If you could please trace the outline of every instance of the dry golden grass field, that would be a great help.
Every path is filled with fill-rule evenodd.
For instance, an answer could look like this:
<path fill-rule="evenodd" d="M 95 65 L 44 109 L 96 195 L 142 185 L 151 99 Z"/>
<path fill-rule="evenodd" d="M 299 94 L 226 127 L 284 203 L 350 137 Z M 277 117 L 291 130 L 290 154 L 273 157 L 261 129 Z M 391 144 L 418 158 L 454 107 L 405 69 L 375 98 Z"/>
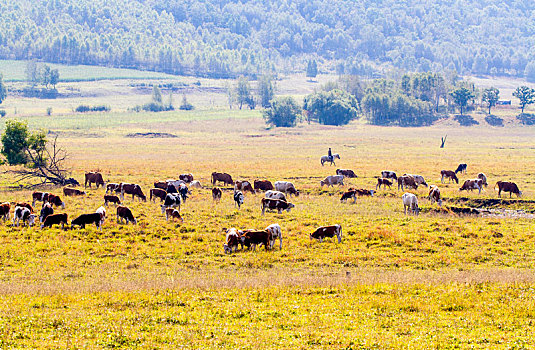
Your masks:
<path fill-rule="evenodd" d="M 158 203 L 132 201 L 128 196 L 124 201 L 138 219 L 138 226 L 115 223 L 115 207 L 111 204 L 102 232 L 93 227 L 71 230 L 13 227 L 10 222 L 0 223 L 0 348 L 111 348 L 338 349 L 441 348 L 534 349 L 535 299 L 535 148 L 533 127 L 492 128 L 487 126 L 464 128 L 447 124 L 423 128 L 375 127 L 356 122 L 342 128 L 303 124 L 293 129 L 267 129 L 259 112 L 204 107 L 191 112 L 135 113 L 120 111 L 102 114 L 19 115 L 33 128 L 47 128 L 70 154 L 69 166 L 80 183 L 86 170 L 100 170 L 106 181 L 139 183 L 147 195 L 155 180 L 165 180 L 190 171 L 205 187 L 195 190 L 181 210 L 185 223 L 166 222 Z M 247 195 L 240 211 L 234 207 L 231 190 L 224 191 L 221 203 L 212 202 L 210 176 L 212 171 L 227 171 L 235 179 L 291 180 L 302 193 L 290 199 L 296 206 L 291 212 L 261 214 L 260 203 L 263 194 Z M 426 188 L 416 190 L 422 212 L 417 216 L 405 216 L 398 189 L 379 190 L 374 197 L 358 198 L 356 203 L 340 203 L 340 194 L 350 186 L 373 189 L 382 169 L 423 175 L 429 184 L 438 184 L 445 201 L 442 209 L 428 201 Z M 224 235 L 223 228 L 262 228 L 277 222 L 283 229 L 283 248 L 223 254 Z M 490 184 L 481 195 L 457 191 L 460 185 L 440 183 L 440 169 L 454 169 L 460 163 L 468 163 L 468 173 L 460 176 L 461 181 L 484 171 Z M 86 198 L 64 198 L 69 221 L 81 213 L 94 212 L 103 202 L 104 189 L 90 189 Z M 347 180 L 344 187 L 320 188 L 319 181 L 338 168 L 354 169 L 359 178 Z M 343 240 L 310 241 L 309 235 L 316 227 L 337 223 L 343 226 Z M 493 186 L 497 180 L 515 180 L 524 196 L 498 202 Z M 31 190 L 8 190 L 13 174 L 3 173 L 1 201 L 30 201 Z M 335 167 L 320 165 L 319 158 L 330 147 L 342 156 Z M 137 132 L 167 132 L 177 138 L 130 138 L 125 135 Z M 457 215 L 454 210 L 467 207 L 491 210 L 480 215 Z M 11 104 L 23 110 L 28 101 L 11 100 Z M 448 134 L 446 148 L 439 148 L 441 137 Z M 61 188 L 48 188 L 53 193 L 62 194 Z"/>

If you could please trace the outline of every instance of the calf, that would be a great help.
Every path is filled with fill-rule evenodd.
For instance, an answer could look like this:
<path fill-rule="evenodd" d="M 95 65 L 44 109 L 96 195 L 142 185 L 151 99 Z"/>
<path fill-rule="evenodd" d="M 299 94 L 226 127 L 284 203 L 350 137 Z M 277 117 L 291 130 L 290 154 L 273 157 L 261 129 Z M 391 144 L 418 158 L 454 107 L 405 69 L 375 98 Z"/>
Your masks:
<path fill-rule="evenodd" d="M 330 175 L 332 176 L 327 176 L 325 179 L 320 181 L 321 188 L 323 185 L 327 185 L 327 187 L 336 185 L 337 184 L 340 186 L 344 185 L 343 181 L 344 177 L 343 175 Z"/>
<path fill-rule="evenodd" d="M 18 202 L 20 203 L 16 203 L 15 207 L 16 206 L 24 207 L 29 209 L 32 214 L 34 211 L 33 206 L 26 202 Z"/>
<path fill-rule="evenodd" d="M 40 216 L 39 219 L 42 224 L 46 218 L 46 217 L 54 213 L 54 209 L 53 208 L 49 203 L 45 203 L 42 208 L 40 212 Z"/>
<path fill-rule="evenodd" d="M 276 240 L 279 239 L 280 245 L 280 249 L 282 249 L 282 232 L 281 228 L 279 224 L 272 224 L 265 228 L 266 232 L 267 231 L 271 234 L 270 249 L 272 249 L 274 245 Z"/>
<path fill-rule="evenodd" d="M 257 191 L 263 191 L 274 190 L 273 184 L 268 180 L 255 180 L 254 183 L 254 189 Z"/>
<path fill-rule="evenodd" d="M 141 200 L 145 202 L 146 201 L 146 197 L 143 192 L 140 186 L 137 184 L 122 183 L 121 186 L 121 196 L 124 201 L 124 194 L 130 194 L 132 195 L 132 199 L 133 201 L 135 196 L 136 196 Z"/>
<path fill-rule="evenodd" d="M 256 193 L 251 184 L 249 181 L 237 181 L 235 182 L 234 191 L 242 191 L 242 193 L 248 191 L 253 194 L 255 194 Z"/>
<path fill-rule="evenodd" d="M 461 164 L 460 163 L 455 171 L 455 174 L 459 173 L 458 172 L 462 173 L 466 173 L 467 165 L 468 164 L 462 163 Z"/>
<path fill-rule="evenodd" d="M 125 219 L 127 224 L 131 221 L 134 225 L 137 224 L 137 220 L 134 217 L 131 211 L 128 207 L 120 205 L 117 208 L 117 223 L 119 223 L 119 219 L 121 223 L 123 223 L 123 219 Z"/>
<path fill-rule="evenodd" d="M 437 203 L 440 207 L 442 204 L 442 202 L 440 190 L 437 186 L 433 185 L 431 185 L 429 189 L 429 193 L 428 197 L 431 202 L 432 203 L 437 202 Z"/>
<path fill-rule="evenodd" d="M 470 180 L 466 180 L 463 184 L 462 187 L 459 188 L 459 191 L 468 190 L 466 191 L 478 190 L 478 194 L 481 194 L 482 184 L 482 180 L 480 179 L 474 179 Z"/>
<path fill-rule="evenodd" d="M 277 210 L 278 214 L 282 214 L 283 209 L 289 212 L 290 212 L 291 209 L 295 207 L 295 205 L 291 203 L 289 203 L 285 201 L 274 199 L 262 198 L 261 202 L 262 210 L 262 215 L 264 215 L 266 209 L 273 210 Z"/>
<path fill-rule="evenodd" d="M 191 182 L 190 185 L 191 188 L 197 188 L 201 189 L 202 187 L 201 183 L 197 180 L 195 180 Z"/>
<path fill-rule="evenodd" d="M 483 173 L 478 173 L 477 178 L 482 180 L 482 186 L 483 184 L 486 188 L 488 186 L 487 179 L 486 175 Z"/>
<path fill-rule="evenodd" d="M 68 217 L 66 213 L 60 213 L 58 214 L 52 214 L 47 216 L 41 226 L 41 228 L 48 227 L 52 227 L 53 225 L 57 225 L 61 224 L 63 230 L 65 225 L 67 225 L 67 221 Z"/>
<path fill-rule="evenodd" d="M 180 184 L 178 188 L 178 193 L 181 195 L 183 203 L 185 203 L 188 197 L 188 193 L 189 195 L 191 193 L 186 185 L 186 184 L 182 183 L 184 184 Z"/>
<path fill-rule="evenodd" d="M 455 172 L 450 170 L 441 170 L 441 182 L 444 183 L 444 178 L 448 178 L 450 183 L 452 179 L 453 180 L 458 184 L 459 183 L 459 179 L 457 177 Z"/>
<path fill-rule="evenodd" d="M 227 230 L 226 231 L 226 237 L 225 242 L 227 242 L 223 244 L 224 252 L 225 253 L 231 253 L 234 249 L 234 252 L 237 251 L 238 245 L 241 244 L 243 250 L 243 243 L 240 236 L 238 232 L 235 228 L 231 228 Z"/>
<path fill-rule="evenodd" d="M 376 190 L 381 188 L 382 185 L 384 190 L 385 188 L 386 190 L 386 186 L 388 186 L 390 190 L 392 183 L 389 179 L 385 178 L 378 178 L 377 180 Z"/>
<path fill-rule="evenodd" d="M 299 192 L 291 182 L 283 181 L 278 181 L 274 183 L 275 189 L 276 190 L 282 192 L 289 195 L 291 198 L 291 195 L 299 196 Z"/>
<path fill-rule="evenodd" d="M 212 196 L 214 201 L 220 201 L 222 196 L 222 192 L 220 188 L 216 187 L 215 186 L 212 190 Z"/>
<path fill-rule="evenodd" d="M 269 190 L 265 192 L 265 198 L 273 199 L 277 199 L 286 201 L 286 198 L 283 192 Z"/>
<path fill-rule="evenodd" d="M 71 230 L 75 226 L 80 226 L 80 228 L 85 229 L 86 224 L 95 224 L 97 228 L 97 229 L 101 230 L 102 218 L 101 214 L 99 213 L 91 213 L 87 214 L 82 214 L 73 220 L 72 219 L 71 226 Z"/>
<path fill-rule="evenodd" d="M 410 175 L 403 175 L 398 178 L 398 191 L 401 187 L 401 190 L 404 190 L 404 187 L 417 189 L 418 187 L 418 183 L 416 183 L 415 179 Z"/>
<path fill-rule="evenodd" d="M 235 191 L 234 194 L 233 198 L 235 203 L 235 207 L 237 204 L 238 208 L 239 209 L 240 209 L 242 204 L 243 204 L 244 200 L 244 196 L 242 192 L 240 191 Z"/>
<path fill-rule="evenodd" d="M 181 217 L 180 213 L 177 209 L 171 208 L 166 208 L 165 211 L 166 221 L 169 221 L 169 218 L 173 219 L 177 219 L 181 222 L 183 222 L 183 218 Z"/>
<path fill-rule="evenodd" d="M 0 216 L 2 216 L 4 221 L 4 222 L 10 218 L 10 210 L 11 206 L 9 202 L 5 202 L 5 203 L 0 204 Z"/>
<path fill-rule="evenodd" d="M 357 177 L 353 170 L 347 169 L 337 169 L 336 172 L 337 175 L 343 175 L 344 177 L 351 178 L 357 178 Z"/>
<path fill-rule="evenodd" d="M 381 172 L 381 177 L 384 178 L 390 179 L 397 180 L 397 176 L 395 172 L 391 171 L 387 171 L 385 170 Z"/>
<path fill-rule="evenodd" d="M 85 196 L 86 194 L 86 192 L 70 187 L 64 187 L 63 190 L 64 195 L 67 196 Z"/>
<path fill-rule="evenodd" d="M 500 198 L 502 190 L 504 192 L 510 192 L 510 197 L 511 199 L 513 193 L 515 193 L 519 198 L 522 194 L 515 182 L 512 182 L 498 181 L 494 187 L 495 191 L 497 186 L 498 188 L 498 195 Z"/>
<path fill-rule="evenodd" d="M 321 227 L 317 228 L 314 232 L 310 234 L 310 239 L 315 239 L 319 240 L 320 243 L 324 241 L 322 240 L 327 237 L 330 238 L 336 236 L 338 240 L 338 243 L 341 243 L 342 239 L 342 229 L 341 225 L 337 224 L 336 225 L 326 226 Z"/>
<path fill-rule="evenodd" d="M 108 206 L 109 201 L 111 203 L 115 203 L 116 205 L 120 205 L 121 203 L 121 202 L 118 196 L 114 195 L 104 195 L 105 204 L 103 205 Z"/>
<path fill-rule="evenodd" d="M 116 193 L 120 193 L 121 189 L 121 183 L 108 183 L 106 186 L 106 194 L 115 192 Z"/>
<path fill-rule="evenodd" d="M 166 190 L 165 190 L 158 188 L 153 188 L 149 190 L 150 196 L 150 201 L 156 200 L 156 198 L 158 198 L 162 201 L 164 200 L 167 194 Z"/>
<path fill-rule="evenodd" d="M 342 194 L 342 196 L 340 199 L 341 202 L 347 201 L 349 199 L 353 199 L 355 204 L 356 202 L 356 190 L 352 189 L 349 190 Z"/>
<path fill-rule="evenodd" d="M 405 216 L 407 213 L 407 208 L 409 208 L 409 213 L 411 212 L 416 215 L 418 215 L 419 210 L 417 198 L 414 194 L 410 193 L 404 193 L 402 196 L 402 201 L 404 206 L 404 210 Z"/>
<path fill-rule="evenodd" d="M 24 207 L 15 207 L 13 221 L 13 225 L 18 227 L 21 220 L 22 220 L 23 224 L 27 222 L 29 227 L 31 227 L 34 223 L 35 219 L 35 215 L 31 213 L 29 209 Z"/>
<path fill-rule="evenodd" d="M 241 236 L 241 240 L 244 246 L 249 248 L 252 246 L 254 252 L 256 250 L 256 246 L 263 244 L 266 250 L 270 249 L 271 246 L 272 236 L 271 232 L 266 230 L 245 230 Z"/>
<path fill-rule="evenodd" d="M 165 196 L 164 204 L 161 205 L 161 210 L 163 215 L 165 213 L 165 209 L 173 207 L 178 207 L 178 211 L 180 208 L 182 200 L 180 194 L 176 193 L 175 194 L 169 193 Z"/>

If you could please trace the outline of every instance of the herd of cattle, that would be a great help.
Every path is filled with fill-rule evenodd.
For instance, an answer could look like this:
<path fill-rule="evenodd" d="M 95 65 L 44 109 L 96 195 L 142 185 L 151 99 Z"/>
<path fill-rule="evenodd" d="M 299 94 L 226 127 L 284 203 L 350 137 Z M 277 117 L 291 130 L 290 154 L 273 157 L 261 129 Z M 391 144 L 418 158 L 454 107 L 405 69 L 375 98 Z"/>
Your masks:
<path fill-rule="evenodd" d="M 287 196 L 299 196 L 299 192 L 292 182 L 278 181 L 273 184 L 267 180 L 256 180 L 252 183 L 244 180 L 234 181 L 230 174 L 214 172 L 211 176 L 213 201 L 220 202 L 223 191 L 216 184 L 233 185 L 233 199 L 239 210 L 244 201 L 244 192 L 255 194 L 260 191 L 265 192 L 261 201 L 262 216 L 268 210 L 273 210 L 281 214 L 283 210 L 289 211 L 296 206 L 287 200 Z M 137 220 L 130 209 L 122 203 L 126 195 L 131 195 L 133 200 L 147 201 L 140 185 L 127 183 L 105 183 L 101 174 L 97 172 L 85 173 L 85 187 L 91 188 L 94 183 L 97 189 L 101 186 L 106 188 L 104 196 L 104 205 L 92 213 L 84 213 L 71 221 L 71 228 L 78 226 L 82 228 L 93 223 L 100 230 L 106 217 L 106 207 L 111 203 L 115 204 L 117 221 L 136 224 Z M 65 208 L 65 204 L 58 195 L 44 192 L 32 192 L 32 204 L 24 202 L 0 204 L 0 215 L 7 221 L 10 217 L 11 204 L 15 204 L 13 219 L 13 226 L 19 226 L 20 221 L 31 226 L 35 223 L 36 215 L 33 208 L 38 201 L 43 203 L 39 217 L 42 228 L 60 225 L 64 228 L 68 223 L 67 213 L 54 213 L 54 207 Z M 191 193 L 190 188 L 202 188 L 201 183 L 193 178 L 193 174 L 181 174 L 178 180 L 156 181 L 149 192 L 151 202 L 160 199 L 162 212 L 168 220 L 176 219 L 183 222 L 180 212 L 181 205 L 185 203 Z M 391 188 L 393 181 L 397 181 L 398 190 L 411 189 L 417 190 L 419 186 L 429 187 L 428 200 L 442 206 L 440 190 L 436 185 L 429 186 L 422 175 L 405 174 L 398 177 L 394 171 L 382 171 L 374 190 L 350 188 L 342 194 L 341 202 L 351 199 L 355 202 L 358 196 L 373 196 L 376 190 Z M 238 245 L 254 248 L 262 243 L 266 249 L 271 249 L 278 238 L 282 249 L 282 230 L 278 224 L 273 224 L 262 230 L 238 230 L 234 228 L 226 229 L 226 239 L 223 250 L 227 253 L 237 250 Z M 309 237 L 321 241 L 327 237 L 337 237 L 339 243 L 342 239 L 342 229 L 340 225 L 318 227 Z M 344 178 L 357 178 L 356 174 L 350 169 L 336 169 L 336 175 L 328 176 L 320 182 L 320 186 L 344 185 Z M 484 186 L 488 186 L 485 174 L 479 173 L 476 178 L 466 180 L 458 190 L 478 190 L 480 194 Z M 405 214 L 412 213 L 417 215 L 419 211 L 418 200 L 415 194 L 407 192 L 401 195 Z M 504 191 L 521 196 L 517 185 L 513 182 L 498 181 L 495 186 L 498 190 L 498 197 Z M 460 164 L 456 171 L 441 170 L 441 183 L 446 179 L 460 183 L 456 173 L 466 172 L 466 164 Z M 63 187 L 64 196 L 85 196 L 87 192 L 71 187 Z"/>

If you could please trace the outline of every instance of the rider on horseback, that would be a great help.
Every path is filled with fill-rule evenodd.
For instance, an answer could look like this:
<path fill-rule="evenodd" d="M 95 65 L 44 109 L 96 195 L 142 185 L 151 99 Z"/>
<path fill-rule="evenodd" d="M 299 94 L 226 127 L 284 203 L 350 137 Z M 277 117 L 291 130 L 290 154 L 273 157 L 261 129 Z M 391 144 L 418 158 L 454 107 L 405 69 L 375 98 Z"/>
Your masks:
<path fill-rule="evenodd" d="M 328 149 L 328 153 L 329 161 L 332 162 L 333 162 L 334 159 L 333 158 L 331 148 Z"/>

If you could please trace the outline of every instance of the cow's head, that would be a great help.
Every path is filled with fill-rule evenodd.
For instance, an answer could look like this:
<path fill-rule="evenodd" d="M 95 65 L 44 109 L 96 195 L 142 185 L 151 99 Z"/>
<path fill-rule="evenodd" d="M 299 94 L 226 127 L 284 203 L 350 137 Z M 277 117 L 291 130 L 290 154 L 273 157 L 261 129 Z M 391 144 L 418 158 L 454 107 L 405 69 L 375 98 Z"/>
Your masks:
<path fill-rule="evenodd" d="M 28 218 L 29 225 L 30 227 L 34 225 L 32 224 L 34 224 L 36 215 L 34 214 L 30 214 Z"/>
<path fill-rule="evenodd" d="M 228 254 L 232 252 L 232 250 L 227 244 L 223 244 L 224 252 L 226 254 Z"/>
<path fill-rule="evenodd" d="M 325 186 L 325 181 L 323 180 L 321 180 L 320 182 L 321 188 L 324 184 Z"/>
<path fill-rule="evenodd" d="M 292 203 L 288 203 L 288 205 L 286 209 L 284 210 L 287 210 L 289 213 L 291 209 L 295 207 L 296 206 Z"/>

